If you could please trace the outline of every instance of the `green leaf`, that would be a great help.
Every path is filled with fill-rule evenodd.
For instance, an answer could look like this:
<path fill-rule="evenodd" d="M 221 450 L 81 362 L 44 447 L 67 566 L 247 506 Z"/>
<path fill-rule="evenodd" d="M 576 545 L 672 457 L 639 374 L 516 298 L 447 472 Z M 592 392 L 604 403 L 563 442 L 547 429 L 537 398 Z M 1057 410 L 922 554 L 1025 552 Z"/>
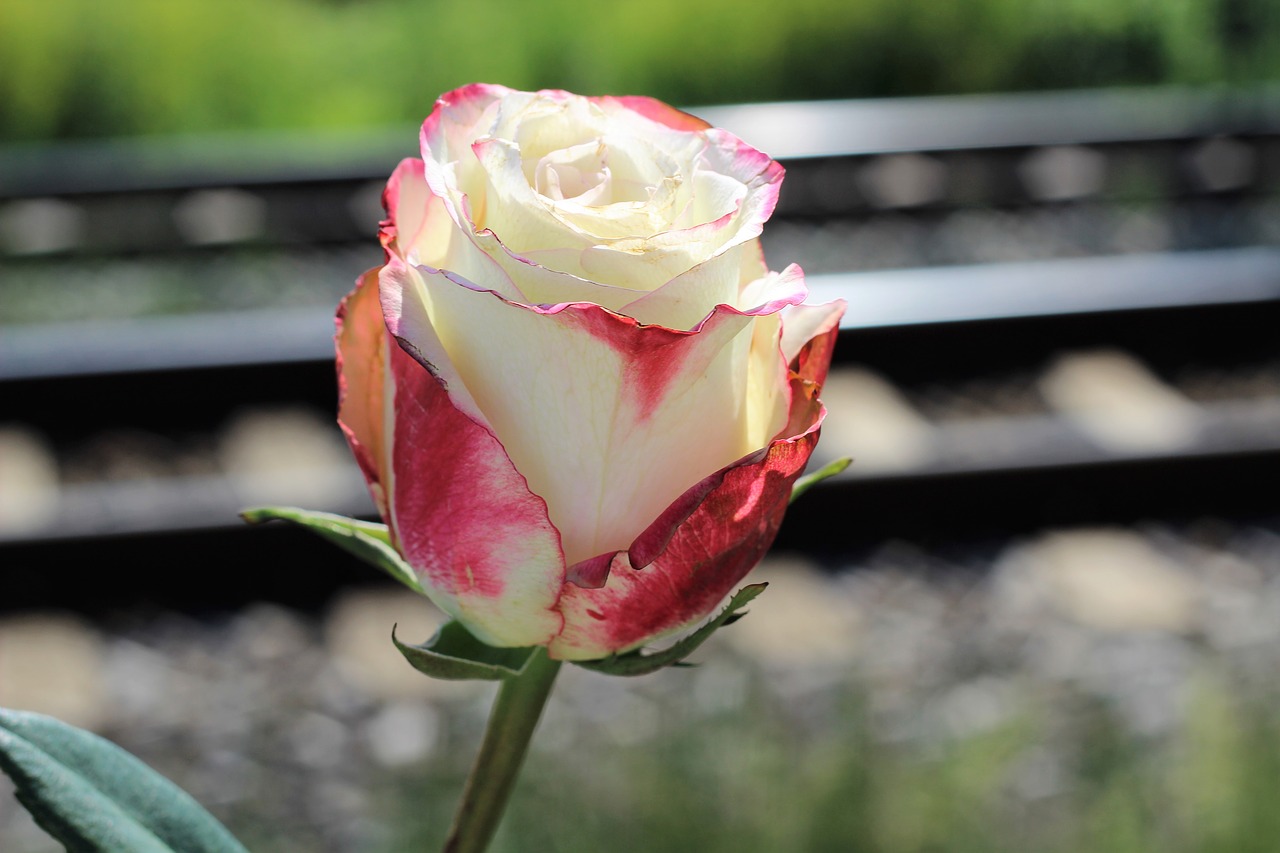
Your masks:
<path fill-rule="evenodd" d="M 768 587 L 766 583 L 747 585 L 733 595 L 725 609 L 713 619 L 691 634 L 664 651 L 645 654 L 639 650 L 592 661 L 574 662 L 581 667 L 606 674 L 628 676 L 644 675 L 669 666 L 680 666 L 685 658 L 693 652 L 717 630 L 746 614 L 738 612 Z"/>
<path fill-rule="evenodd" d="M 477 639 L 458 622 L 451 620 L 441 627 L 431 639 L 420 645 L 403 644 L 396 638 L 393 626 L 392 638 L 395 645 L 414 668 L 429 676 L 446 680 L 500 680 L 520 674 L 533 651 L 533 647 L 517 648 L 498 648 L 489 646 Z"/>
<path fill-rule="evenodd" d="M 74 853 L 248 853 L 240 843 L 189 795 L 126 751 L 91 733 L 40 714 L 0 709 L 0 769 L 15 782 L 18 798 L 43 829 Z"/>
<path fill-rule="evenodd" d="M 283 520 L 300 526 L 332 542 L 363 561 L 384 571 L 396 580 L 418 593 L 423 593 L 415 572 L 391 545 L 387 525 L 362 521 L 334 514 L 288 507 L 258 507 L 241 511 L 241 517 L 252 525 L 272 520 Z"/>
<path fill-rule="evenodd" d="M 824 466 L 816 471 L 798 478 L 793 485 L 789 503 L 792 503 L 817 483 L 842 473 L 854 461 L 849 457 L 842 457 Z"/>

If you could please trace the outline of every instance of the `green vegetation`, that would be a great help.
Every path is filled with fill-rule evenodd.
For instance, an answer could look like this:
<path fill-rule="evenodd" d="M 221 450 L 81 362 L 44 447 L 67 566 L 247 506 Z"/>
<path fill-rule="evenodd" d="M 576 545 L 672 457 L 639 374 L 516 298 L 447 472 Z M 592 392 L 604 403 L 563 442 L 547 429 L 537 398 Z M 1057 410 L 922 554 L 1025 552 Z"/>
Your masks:
<path fill-rule="evenodd" d="M 1042 696 L 1020 715 L 991 728 L 954 737 L 937 730 L 906 739 L 886 740 L 870 736 L 865 709 L 857 701 L 825 697 L 786 704 L 757 691 L 745 707 L 680 727 L 670 726 L 634 745 L 604 744 L 588 736 L 555 752 L 535 750 L 493 853 L 534 850 L 558 853 L 611 850 L 782 853 L 1071 853 L 1075 851 L 1191 853 L 1273 851 L 1280 834 L 1280 812 L 1274 808 L 1275 780 L 1280 777 L 1280 717 L 1230 696 L 1219 685 L 1197 691 L 1179 730 L 1155 737 L 1133 733 L 1109 706 L 1077 696 Z M 453 774 L 405 776 L 375 795 L 400 834 L 388 839 L 385 850 L 432 849 L 442 836 L 463 768 L 460 760 Z M 280 838 L 264 838 L 260 849 L 280 849 Z"/>
<path fill-rule="evenodd" d="M 257 128 L 331 128 L 417 121 L 441 91 L 477 79 L 521 87 L 562 87 L 587 93 L 636 92 L 687 104 L 773 99 L 918 94 L 1133 84 L 1241 82 L 1280 77 L 1280 8 L 1271 0 L 961 0 L 953 2 L 904 2 L 897 0 L 795 0 L 786 7 L 735 0 L 622 0 L 591 5 L 575 0 L 270 0 L 56 0 L 0 0 L 0 141 Z"/>

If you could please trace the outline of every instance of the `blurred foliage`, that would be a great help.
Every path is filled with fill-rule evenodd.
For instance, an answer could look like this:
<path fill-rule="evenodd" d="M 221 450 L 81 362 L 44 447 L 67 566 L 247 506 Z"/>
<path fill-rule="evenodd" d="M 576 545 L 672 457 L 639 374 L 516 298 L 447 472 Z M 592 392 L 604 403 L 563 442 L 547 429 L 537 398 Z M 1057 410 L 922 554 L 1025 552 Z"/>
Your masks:
<path fill-rule="evenodd" d="M 1241 701 L 1210 675 L 1193 693 L 1181 727 L 1157 737 L 1136 733 L 1107 704 L 1080 696 L 1042 695 L 1022 714 L 993 727 L 967 732 L 931 731 L 921 737 L 885 741 L 869 735 L 867 705 L 848 694 L 840 702 L 780 702 L 761 685 L 742 708 L 650 737 L 591 748 L 535 749 L 494 847 L 494 853 L 534 850 L 561 853 L 609 850 L 783 853 L 1072 853 L 1086 850 L 1101 853 L 1267 853 L 1280 837 L 1280 811 L 1274 807 L 1275 784 L 1280 775 L 1280 717 L 1264 704 Z M 433 849 L 442 839 L 466 764 L 459 760 L 392 779 L 375 795 L 395 833 L 384 850 Z M 281 838 L 266 833 L 254 849 L 280 849 Z"/>
<path fill-rule="evenodd" d="M 684 104 L 780 99 L 919 94 L 1136 84 L 1237 82 L 1280 77 L 1280 4 L 1267 0 L 962 0 L 947 3 L 894 0 L 794 0 L 786 7 L 729 0 L 620 0 L 592 5 L 573 0 L 193 0 L 0 0 L 0 141 L 243 128 L 324 128 L 417 121 L 441 91 L 478 79 L 524 88 L 561 87 L 587 93 L 643 93 Z"/>

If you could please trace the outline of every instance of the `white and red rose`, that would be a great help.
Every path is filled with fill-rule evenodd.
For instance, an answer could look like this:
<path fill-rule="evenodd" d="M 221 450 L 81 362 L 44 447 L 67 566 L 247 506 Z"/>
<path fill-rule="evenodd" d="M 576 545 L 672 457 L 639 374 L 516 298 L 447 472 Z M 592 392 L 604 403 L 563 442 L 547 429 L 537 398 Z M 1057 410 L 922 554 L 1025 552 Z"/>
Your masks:
<path fill-rule="evenodd" d="M 479 83 L 443 95 L 421 130 L 422 159 L 405 159 L 388 182 L 381 238 L 387 263 L 363 275 L 338 312 L 339 420 L 397 547 L 433 601 L 485 642 L 499 646 L 545 645 L 556 659 L 590 659 L 629 649 L 707 616 L 759 560 L 777 533 L 794 481 L 813 452 L 824 410 L 819 400 L 843 303 L 808 306 L 801 269 L 767 270 L 758 238 L 774 207 L 783 174 L 781 166 L 728 133 L 649 98 L 584 98 L 561 91 L 523 92 Z"/>

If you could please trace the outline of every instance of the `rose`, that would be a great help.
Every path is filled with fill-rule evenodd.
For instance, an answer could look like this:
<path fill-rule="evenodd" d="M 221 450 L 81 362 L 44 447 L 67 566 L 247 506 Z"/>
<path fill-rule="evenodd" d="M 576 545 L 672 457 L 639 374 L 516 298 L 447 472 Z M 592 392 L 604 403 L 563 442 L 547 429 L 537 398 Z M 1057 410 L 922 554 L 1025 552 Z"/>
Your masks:
<path fill-rule="evenodd" d="M 765 266 L 758 237 L 775 204 L 783 169 L 733 136 L 650 98 L 583 98 L 561 91 L 521 92 L 479 83 L 443 95 L 421 129 L 422 158 L 402 161 L 387 185 L 381 239 L 387 262 L 363 276 L 338 312 L 339 420 L 396 546 L 433 600 L 483 641 L 499 646 L 546 645 L 553 658 L 590 659 L 629 649 L 706 617 L 759 560 L 777 532 L 793 482 L 808 461 L 825 411 L 818 399 L 843 303 L 806 307 L 803 275 L 796 265 L 774 274 Z"/>

